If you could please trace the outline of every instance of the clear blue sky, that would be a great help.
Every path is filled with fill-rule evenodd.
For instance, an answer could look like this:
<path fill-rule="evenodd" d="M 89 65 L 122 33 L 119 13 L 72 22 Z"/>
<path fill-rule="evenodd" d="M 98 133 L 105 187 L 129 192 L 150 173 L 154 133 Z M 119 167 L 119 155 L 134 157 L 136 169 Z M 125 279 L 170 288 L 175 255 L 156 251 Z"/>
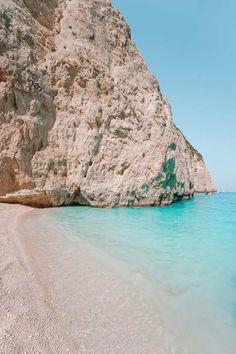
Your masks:
<path fill-rule="evenodd" d="M 113 5 L 120 10 L 131 27 L 132 36 L 150 69 L 157 77 L 163 93 L 167 96 L 171 105 L 175 122 L 189 140 L 203 155 L 208 168 L 218 189 L 228 191 L 236 191 L 236 43 L 236 0 L 230 0 L 131 0 L 113 0 Z"/>

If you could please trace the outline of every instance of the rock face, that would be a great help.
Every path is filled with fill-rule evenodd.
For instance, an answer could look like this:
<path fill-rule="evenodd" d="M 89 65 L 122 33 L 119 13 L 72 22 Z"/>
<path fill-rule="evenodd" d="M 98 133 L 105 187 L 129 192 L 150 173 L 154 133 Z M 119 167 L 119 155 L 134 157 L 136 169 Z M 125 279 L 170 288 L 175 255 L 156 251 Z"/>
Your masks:
<path fill-rule="evenodd" d="M 74 203 L 95 206 L 134 205 L 161 205 L 192 196 L 194 192 L 213 192 L 214 187 L 201 155 L 191 146 L 173 122 L 170 107 L 166 98 L 162 96 L 157 80 L 148 70 L 131 38 L 130 29 L 119 12 L 113 8 L 109 0 L 0 0 L 0 202 L 13 202 L 38 206 L 54 206 Z"/>

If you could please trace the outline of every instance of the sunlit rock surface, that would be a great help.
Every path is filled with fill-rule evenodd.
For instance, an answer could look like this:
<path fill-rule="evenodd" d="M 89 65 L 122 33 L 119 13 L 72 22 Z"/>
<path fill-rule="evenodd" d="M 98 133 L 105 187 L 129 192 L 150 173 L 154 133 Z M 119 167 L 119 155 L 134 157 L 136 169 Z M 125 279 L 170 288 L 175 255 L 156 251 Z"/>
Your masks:
<path fill-rule="evenodd" d="M 109 0 L 7 0 L 0 0 L 0 201 L 19 203 L 37 206 L 54 206 L 74 203 L 96 206 L 135 205 L 162 205 L 193 196 L 193 192 L 213 192 L 214 187 L 201 155 L 189 144 L 183 135 L 176 127 L 172 119 L 171 110 L 166 98 L 162 96 L 159 85 L 155 77 L 150 73 L 132 39 L 129 27 L 119 12 L 113 8 Z"/>

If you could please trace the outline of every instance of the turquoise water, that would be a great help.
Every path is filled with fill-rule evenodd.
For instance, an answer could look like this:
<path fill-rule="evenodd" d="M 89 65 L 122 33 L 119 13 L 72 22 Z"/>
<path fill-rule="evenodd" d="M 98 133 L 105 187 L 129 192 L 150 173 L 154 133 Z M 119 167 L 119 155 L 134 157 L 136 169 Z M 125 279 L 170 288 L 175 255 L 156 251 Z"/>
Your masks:
<path fill-rule="evenodd" d="M 176 354 L 236 354 L 236 193 L 219 193 L 211 196 L 197 195 L 192 201 L 185 201 L 166 207 L 97 209 L 86 207 L 69 207 L 51 210 L 50 214 L 68 237 L 79 238 L 90 250 L 94 257 L 116 271 L 146 296 L 154 304 L 153 311 L 157 311 L 162 318 L 165 328 L 173 334 L 179 348 Z"/>

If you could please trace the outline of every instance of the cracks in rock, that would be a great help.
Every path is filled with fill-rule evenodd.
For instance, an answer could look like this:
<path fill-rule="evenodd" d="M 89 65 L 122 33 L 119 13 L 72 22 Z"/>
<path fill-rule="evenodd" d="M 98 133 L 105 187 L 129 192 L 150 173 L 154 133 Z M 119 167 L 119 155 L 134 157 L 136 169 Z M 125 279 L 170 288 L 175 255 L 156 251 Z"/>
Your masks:
<path fill-rule="evenodd" d="M 13 99 L 13 106 L 16 112 L 18 109 L 17 100 L 15 91 L 14 88 L 12 92 L 13 96 L 12 95 Z"/>
<path fill-rule="evenodd" d="M 93 147 L 92 156 L 90 159 L 86 164 L 85 170 L 83 176 L 85 178 L 86 178 L 89 170 L 92 166 L 95 159 L 99 152 L 99 149 L 101 145 L 101 142 L 103 138 L 103 134 L 101 133 L 100 132 L 97 136 L 97 142 L 94 148 Z"/>

